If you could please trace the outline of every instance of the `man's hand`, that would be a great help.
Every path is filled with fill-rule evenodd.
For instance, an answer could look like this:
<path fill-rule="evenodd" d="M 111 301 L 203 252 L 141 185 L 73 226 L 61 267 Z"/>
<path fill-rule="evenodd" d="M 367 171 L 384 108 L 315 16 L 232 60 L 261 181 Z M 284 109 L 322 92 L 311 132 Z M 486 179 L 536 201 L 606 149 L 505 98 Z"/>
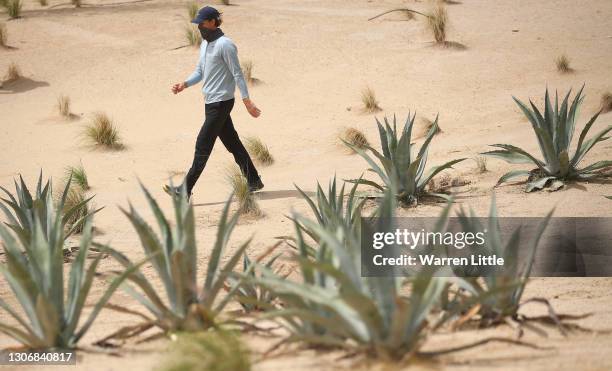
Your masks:
<path fill-rule="evenodd" d="M 252 117 L 256 118 L 260 116 L 261 112 L 252 101 L 248 98 L 244 99 L 243 100 L 243 101 L 247 110 Z"/>
<path fill-rule="evenodd" d="M 171 91 L 175 94 L 177 94 L 184 90 L 187 86 L 184 81 L 180 83 L 174 84 L 171 89 Z"/>

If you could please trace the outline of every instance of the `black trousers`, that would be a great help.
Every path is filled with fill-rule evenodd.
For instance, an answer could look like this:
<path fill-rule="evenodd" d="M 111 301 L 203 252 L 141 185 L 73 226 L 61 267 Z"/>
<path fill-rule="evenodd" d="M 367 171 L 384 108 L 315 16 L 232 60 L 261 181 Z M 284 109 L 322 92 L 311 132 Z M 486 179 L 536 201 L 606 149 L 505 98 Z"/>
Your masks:
<path fill-rule="evenodd" d="M 249 155 L 241 141 L 234 127 L 230 114 L 234 105 L 235 99 L 225 101 L 212 103 L 205 105 L 205 121 L 197 137 L 194 157 L 192 165 L 185 179 L 186 186 L 188 194 L 191 194 L 193 188 L 205 167 L 207 161 L 211 153 L 217 137 L 219 137 L 226 148 L 232 154 L 242 173 L 246 178 L 250 184 L 255 184 L 260 177 Z"/>

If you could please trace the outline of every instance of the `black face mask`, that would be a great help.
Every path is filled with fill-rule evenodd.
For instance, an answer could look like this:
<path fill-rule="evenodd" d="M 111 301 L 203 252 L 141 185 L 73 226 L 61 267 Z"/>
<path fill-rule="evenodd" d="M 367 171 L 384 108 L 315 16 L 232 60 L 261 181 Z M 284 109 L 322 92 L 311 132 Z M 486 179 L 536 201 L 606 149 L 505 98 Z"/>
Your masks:
<path fill-rule="evenodd" d="M 222 32 L 220 28 L 214 29 L 216 30 L 211 30 L 207 28 L 203 27 L 198 27 L 202 38 L 208 42 L 211 42 L 217 39 L 222 36 L 223 36 L 224 33 Z"/>

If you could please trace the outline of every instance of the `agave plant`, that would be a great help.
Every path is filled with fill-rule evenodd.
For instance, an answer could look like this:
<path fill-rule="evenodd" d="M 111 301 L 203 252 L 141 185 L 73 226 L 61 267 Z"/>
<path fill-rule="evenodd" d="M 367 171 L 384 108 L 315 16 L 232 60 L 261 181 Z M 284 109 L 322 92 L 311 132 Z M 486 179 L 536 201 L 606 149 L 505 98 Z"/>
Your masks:
<path fill-rule="evenodd" d="M 220 262 L 227 247 L 230 236 L 238 220 L 238 214 L 229 216 L 230 199 L 226 203 L 220 219 L 215 242 L 211 251 L 206 274 L 203 286 L 199 286 L 197 278 L 197 249 L 195 235 L 195 221 L 193 207 L 189 202 L 184 186 L 180 195 L 172 198 L 176 221 L 173 227 L 145 186 L 141 186 L 149 205 L 155 216 L 161 234 L 157 235 L 130 203 L 129 210 L 121 209 L 130 221 L 138 234 L 146 256 L 150 258 L 156 273 L 163 286 L 165 293 L 165 301 L 148 279 L 140 272 L 134 272 L 127 279 L 136 286 L 124 285 L 125 290 L 148 310 L 154 318 L 148 323 L 157 326 L 166 332 L 183 331 L 196 331 L 209 328 L 217 323 L 217 316 L 233 296 L 236 290 L 231 290 L 225 297 L 218 301 L 228 275 L 239 261 L 250 240 L 242 244 L 222 267 Z M 132 265 L 126 256 L 116 251 L 111 251 L 115 258 L 126 267 Z M 148 326 L 140 326 L 144 330 Z"/>
<path fill-rule="evenodd" d="M 101 310 L 125 277 L 139 266 L 129 266 L 127 270 L 116 277 L 93 307 L 85 322 L 80 321 L 102 254 L 98 254 L 87 268 L 85 263 L 92 240 L 92 230 L 90 216 L 80 241 L 80 248 L 71 265 L 66 291 L 63 264 L 63 245 L 65 239 L 61 209 L 66 193 L 60 201 L 60 205 L 56 208 L 49 196 L 37 199 L 38 203 L 46 202 L 44 206 L 38 205 L 35 212 L 28 212 L 23 215 L 30 229 L 24 230 L 13 228 L 12 232 L 4 226 L 0 224 L 0 236 L 3 242 L 6 259 L 6 264 L 0 266 L 0 270 L 22 310 L 21 313 L 13 309 L 4 299 L 0 298 L 0 307 L 19 324 L 11 325 L 3 321 L 0 325 L 0 332 L 6 334 L 27 347 L 35 349 L 58 348 L 73 348 L 88 330 Z"/>
<path fill-rule="evenodd" d="M 361 239 L 336 215 L 330 215 L 334 222 L 324 225 L 297 214 L 293 217 L 311 231 L 321 243 L 314 258 L 309 257 L 301 227 L 296 224 L 296 238 L 299 254 L 296 258 L 302 277 L 302 283 L 286 280 L 265 269 L 257 282 L 277 295 L 283 303 L 283 308 L 269 313 L 268 316 L 279 318 L 292 335 L 286 341 L 304 341 L 308 343 L 339 346 L 345 348 L 364 349 L 374 355 L 385 358 L 398 359 L 409 353 L 417 351 L 422 344 L 427 332 L 427 322 L 429 315 L 439 301 L 446 279 L 433 277 L 433 270 L 424 270 L 405 280 L 400 277 L 361 277 Z M 388 191 L 377 213 L 382 228 L 390 230 L 392 226 L 389 222 L 394 213 L 395 197 L 393 191 Z M 330 254 L 322 252 L 323 247 L 330 250 Z M 402 285 L 407 285 L 410 289 L 402 290 Z"/>
<path fill-rule="evenodd" d="M 309 197 L 302 189 L 295 185 L 296 189 L 307 202 L 316 218 L 317 223 L 322 226 L 332 228 L 334 223 L 341 223 L 347 227 L 355 235 L 359 235 L 361 226 L 360 222 L 361 212 L 365 199 L 358 201 L 356 196 L 356 192 L 358 184 L 354 184 L 347 197 L 345 193 L 345 184 L 338 191 L 336 178 L 335 175 L 328 185 L 327 195 L 323 190 L 320 184 L 317 182 L 316 196 L 314 200 Z M 300 229 L 304 232 L 316 242 L 321 242 L 313 231 L 303 225 L 294 218 L 290 218 L 295 224 Z M 310 256 L 314 256 L 315 249 L 303 242 Z M 285 236 L 284 239 L 291 240 L 295 240 L 294 238 Z M 293 244 L 292 247 L 297 248 Z M 345 196 L 347 199 L 345 203 Z"/>
<path fill-rule="evenodd" d="M 473 309 L 471 315 L 479 314 L 481 327 L 499 324 L 509 319 L 520 320 L 518 312 L 526 285 L 530 276 L 536 254 L 537 247 L 554 211 L 550 211 L 538 225 L 530 241 L 525 241 L 525 237 L 521 238 L 521 227 L 515 229 L 507 239 L 503 241 L 494 197 L 493 196 L 487 221 L 484 225 L 471 209 L 468 214 L 464 209 L 460 209 L 457 214 L 463 233 L 483 234 L 488 237 L 484 239 L 485 243 L 476 249 L 472 249 L 472 253 L 489 256 L 493 255 L 504 259 L 504 265 L 490 269 L 481 269 L 474 267 L 455 266 L 454 270 L 457 275 L 463 277 L 468 286 L 463 286 L 465 293 L 471 293 Z M 518 256 L 520 244 L 526 245 L 527 253 L 524 261 L 520 266 Z M 453 300 L 465 303 L 470 301 L 461 295 L 457 295 Z M 466 316 L 460 321 L 466 321 Z"/>
<path fill-rule="evenodd" d="M 34 197 L 20 175 L 18 184 L 15 179 L 15 195 L 11 194 L 7 189 L 0 187 L 8 198 L 0 198 L 4 203 L 0 203 L 0 207 L 9 221 L 5 224 L 13 230 L 24 245 L 29 244 L 32 237 L 34 227 L 33 222 L 36 215 L 42 226 L 42 231 L 47 239 L 52 228 L 52 220 L 49 216 L 57 208 L 64 213 L 61 218 L 61 225 L 68 231 L 63 235 L 64 239 L 82 230 L 85 220 L 102 209 L 91 210 L 75 218 L 83 209 L 88 210 L 87 205 L 93 197 L 85 198 L 71 204 L 69 208 L 65 207 L 70 192 L 71 176 L 67 181 L 63 192 L 60 197 L 60 205 L 54 205 L 53 198 L 52 181 L 48 180 L 42 187 L 42 171 L 39 176 Z"/>
<path fill-rule="evenodd" d="M 411 117 L 409 113 L 403 129 L 399 134 L 397 130 L 395 115 L 393 119 L 393 126 L 390 125 L 388 119 L 384 118 L 385 127 L 376 119 L 378 127 L 382 150 L 382 154 L 367 144 L 365 148 L 373 154 L 374 158 L 362 150 L 345 142 L 344 143 L 365 159 L 371 167 L 370 171 L 376 172 L 384 184 L 364 179 L 348 180 L 350 182 L 372 186 L 381 191 L 391 188 L 392 183 L 397 191 L 397 197 L 403 207 L 417 204 L 419 197 L 425 193 L 425 187 L 432 178 L 441 171 L 451 168 L 455 164 L 465 160 L 465 158 L 453 160 L 442 165 L 431 168 L 426 172 L 427 153 L 431 141 L 438 130 L 438 116 L 430 129 L 423 144 L 415 156 L 413 152 L 413 143 L 411 143 L 412 130 L 416 114 Z M 434 194 L 438 196 L 448 198 L 444 194 Z M 375 158 L 379 161 L 380 165 L 376 163 Z"/>
<path fill-rule="evenodd" d="M 243 259 L 243 273 L 249 280 L 242 279 L 240 276 L 229 276 L 228 281 L 232 290 L 236 291 L 236 299 L 246 312 L 261 311 L 272 309 L 276 297 L 273 292 L 256 284 L 256 278 L 259 276 L 257 270 L 257 264 L 251 261 L 245 252 Z M 264 264 L 264 268 L 271 270 L 275 261 L 283 254 L 276 254 Z"/>
<path fill-rule="evenodd" d="M 516 98 L 513 98 L 530 122 L 535 132 L 543 159 L 539 159 L 520 148 L 509 144 L 495 144 L 491 146 L 501 148 L 483 154 L 502 159 L 510 163 L 528 163 L 538 167 L 533 170 L 517 170 L 506 173 L 498 180 L 497 185 L 517 177 L 528 176 L 526 192 L 542 189 L 549 186 L 554 190 L 560 189 L 565 181 L 590 179 L 595 177 L 602 176 L 602 172 L 612 167 L 612 161 L 599 161 L 584 167 L 579 167 L 580 163 L 591 149 L 598 143 L 608 139 L 607 135 L 612 129 L 611 124 L 586 141 L 586 136 L 601 112 L 596 113 L 586 124 L 581 133 L 574 153 L 570 156 L 570 147 L 573 137 L 579 110 L 584 98 L 582 94 L 584 85 L 569 105 L 570 90 L 559 107 L 559 97 L 555 93 L 555 104 L 554 109 L 547 89 L 545 95 L 544 115 L 530 100 L 530 108 Z"/>

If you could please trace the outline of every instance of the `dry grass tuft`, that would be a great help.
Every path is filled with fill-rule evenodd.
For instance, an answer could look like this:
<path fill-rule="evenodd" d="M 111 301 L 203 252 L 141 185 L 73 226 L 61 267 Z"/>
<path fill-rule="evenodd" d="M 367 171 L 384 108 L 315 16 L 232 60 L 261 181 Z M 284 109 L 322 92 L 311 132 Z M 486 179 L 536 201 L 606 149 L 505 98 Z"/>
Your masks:
<path fill-rule="evenodd" d="M 247 83 L 252 85 L 256 83 L 257 79 L 254 78 L 253 73 L 254 67 L 253 62 L 249 60 L 246 60 L 242 62 L 241 67 L 244 77 L 247 82 Z"/>
<path fill-rule="evenodd" d="M 428 189 L 430 193 L 448 193 L 448 192 L 452 186 L 452 180 L 451 175 L 445 172 L 431 179 L 428 185 Z"/>
<path fill-rule="evenodd" d="M 602 94 L 601 101 L 601 109 L 602 113 L 606 113 L 612 111 L 612 93 L 608 92 L 604 92 L 606 93 Z"/>
<path fill-rule="evenodd" d="M 78 166 L 70 166 L 66 167 L 65 172 L 65 177 L 66 181 L 72 176 L 71 182 L 71 186 L 75 185 L 79 187 L 83 190 L 86 191 L 90 189 L 90 187 L 87 174 L 81 162 Z"/>
<path fill-rule="evenodd" d="M 100 146 L 109 149 L 117 150 L 125 148 L 124 146 L 120 141 L 117 129 L 115 127 L 111 119 L 103 112 L 96 112 L 93 117 L 92 120 L 85 130 L 85 137 L 89 139 L 93 145 Z"/>
<path fill-rule="evenodd" d="M 8 14 L 11 19 L 15 19 L 20 17 L 21 15 L 21 11 L 23 4 L 21 0 L 4 0 L 2 5 L 6 8 Z"/>
<path fill-rule="evenodd" d="M 62 211 L 64 215 L 73 208 L 82 203 L 86 200 L 85 190 L 79 186 L 75 186 L 71 185 L 68 192 L 64 207 Z M 79 220 L 84 217 L 92 211 L 87 203 L 77 207 L 76 211 L 67 219 L 66 225 L 69 230 L 72 229 Z M 75 232 L 80 234 L 83 230 L 85 221 L 83 219 L 76 227 Z"/>
<path fill-rule="evenodd" d="M 71 0 L 71 2 L 76 8 L 80 8 L 82 4 L 82 1 L 80 0 Z"/>
<path fill-rule="evenodd" d="M 430 11 L 427 15 L 427 22 L 428 26 L 434 37 L 436 43 L 443 44 L 446 40 L 446 29 L 448 21 L 448 16 L 446 10 L 442 2 L 437 2 L 432 5 L 432 9 Z"/>
<path fill-rule="evenodd" d="M 368 86 L 362 90 L 361 95 L 361 99 L 364 106 L 364 111 L 371 113 L 381 111 L 381 109 L 375 95 L 374 91 Z"/>
<path fill-rule="evenodd" d="M 263 215 L 253 195 L 249 190 L 248 182 L 241 172 L 237 165 L 230 165 L 226 171 L 226 179 L 233 191 L 234 196 L 239 205 L 238 210 L 239 214 L 255 217 L 259 217 Z"/>
<path fill-rule="evenodd" d="M 423 129 L 422 130 L 422 134 L 423 136 L 427 135 L 433 126 L 434 125 L 434 121 L 430 120 L 431 119 L 425 117 L 421 117 L 421 121 Z M 440 134 L 442 131 L 438 121 L 437 131 L 436 129 L 435 135 Z"/>
<path fill-rule="evenodd" d="M 202 38 L 197 27 L 194 26 L 188 23 L 185 27 L 185 36 L 186 40 L 190 46 L 196 47 L 200 46 L 202 42 Z"/>
<path fill-rule="evenodd" d="M 8 35 L 7 29 L 5 23 L 0 23 L 0 46 L 5 48 L 7 47 Z"/>
<path fill-rule="evenodd" d="M 186 5 L 188 16 L 190 21 L 195 18 L 196 18 L 198 12 L 200 8 L 198 3 L 195 1 L 194 1 Z"/>
<path fill-rule="evenodd" d="M 476 171 L 479 175 L 488 171 L 487 166 L 487 158 L 483 156 L 478 156 L 474 158 L 474 160 L 476 164 Z"/>
<path fill-rule="evenodd" d="M 5 82 L 10 82 L 15 81 L 21 78 L 22 77 L 21 72 L 17 64 L 13 62 L 9 65 L 5 79 Z"/>
<path fill-rule="evenodd" d="M 559 72 L 563 74 L 571 73 L 574 71 L 573 70 L 570 66 L 570 61 L 568 57 L 564 54 L 556 58 L 555 62 L 558 73 Z"/>
<path fill-rule="evenodd" d="M 345 128 L 339 136 L 342 141 L 347 143 L 357 148 L 362 149 L 369 145 L 369 143 L 364 133 L 357 129 L 349 127 L 350 128 Z M 355 151 L 351 149 L 351 151 Z"/>
<path fill-rule="evenodd" d="M 61 116 L 68 118 L 72 117 L 71 116 L 70 105 L 70 100 L 69 96 L 64 95 L 60 95 L 58 98 L 57 103 L 57 108 Z"/>
<path fill-rule="evenodd" d="M 262 165 L 266 166 L 270 165 L 274 163 L 274 158 L 270 153 L 268 148 L 259 138 L 255 137 L 247 137 L 244 141 L 245 147 L 253 159 Z"/>
<path fill-rule="evenodd" d="M 251 363 L 249 349 L 240 340 L 237 333 L 231 333 L 224 330 L 212 331 L 194 333 L 182 333 L 178 334 L 177 339 L 172 345 L 169 353 L 160 370 L 165 371 L 223 371 L 227 370 L 238 371 L 247 371 L 251 370 Z"/>

